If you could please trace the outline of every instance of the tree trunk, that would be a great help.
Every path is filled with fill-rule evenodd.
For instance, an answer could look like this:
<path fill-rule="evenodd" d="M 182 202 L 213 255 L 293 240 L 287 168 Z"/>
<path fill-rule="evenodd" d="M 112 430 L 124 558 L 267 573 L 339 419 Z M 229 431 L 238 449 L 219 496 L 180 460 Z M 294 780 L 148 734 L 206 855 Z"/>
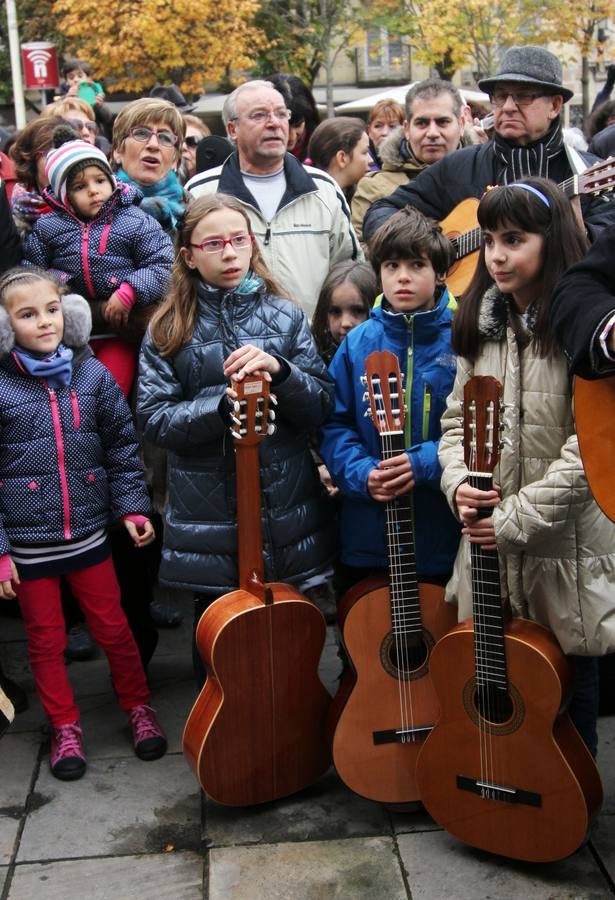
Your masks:
<path fill-rule="evenodd" d="M 434 66 L 440 79 L 447 81 L 451 81 L 454 75 L 456 70 L 452 62 L 452 55 L 451 50 L 447 50 L 439 61 Z"/>

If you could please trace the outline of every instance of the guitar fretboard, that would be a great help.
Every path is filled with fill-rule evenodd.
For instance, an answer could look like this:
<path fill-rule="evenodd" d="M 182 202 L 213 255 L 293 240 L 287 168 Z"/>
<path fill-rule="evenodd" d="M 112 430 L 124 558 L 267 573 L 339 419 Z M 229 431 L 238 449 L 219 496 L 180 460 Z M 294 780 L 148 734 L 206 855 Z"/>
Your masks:
<path fill-rule="evenodd" d="M 392 630 L 396 636 L 422 635 L 422 623 L 416 567 L 414 528 L 414 515 L 412 493 L 408 493 L 386 504 L 386 519 L 390 582 L 390 598 L 392 622 Z M 405 439 L 403 431 L 381 433 L 381 455 L 384 460 L 405 452 Z"/>
<path fill-rule="evenodd" d="M 499 564 L 497 550 L 485 550 L 473 543 L 471 547 L 471 563 L 475 657 L 477 685 L 506 689 L 508 684 L 504 638 L 504 621 L 502 605 Z M 469 474 L 468 480 L 469 486 L 483 490 L 491 490 L 493 486 L 491 476 Z"/>

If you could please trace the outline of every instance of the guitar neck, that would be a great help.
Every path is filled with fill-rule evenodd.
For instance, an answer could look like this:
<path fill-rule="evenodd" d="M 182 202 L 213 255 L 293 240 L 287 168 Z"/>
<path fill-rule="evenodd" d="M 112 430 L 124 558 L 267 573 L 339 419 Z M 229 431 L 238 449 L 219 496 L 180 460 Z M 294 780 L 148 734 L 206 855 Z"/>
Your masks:
<path fill-rule="evenodd" d="M 238 555 L 239 587 L 244 590 L 250 590 L 255 574 L 262 583 L 264 577 L 263 546 L 261 528 L 261 502 L 259 448 L 258 444 L 243 445 L 238 441 L 235 446 L 236 452 L 237 531 L 238 539 Z"/>
<path fill-rule="evenodd" d="M 499 563 L 497 550 L 485 550 L 473 543 L 471 547 L 471 565 L 473 608 L 474 642 L 477 686 L 482 687 L 488 686 L 506 690 L 508 685 L 504 637 L 504 618 L 502 604 Z M 469 486 L 483 490 L 490 490 L 494 487 L 491 475 L 480 473 L 470 473 L 468 480 Z"/>
<path fill-rule="evenodd" d="M 422 633 L 422 621 L 416 567 L 413 500 L 411 491 L 394 500 L 387 502 L 385 511 L 387 534 L 387 548 L 389 563 L 391 616 L 393 633 L 400 637 Z M 381 433 L 381 454 L 384 461 L 405 451 L 405 437 L 403 431 Z"/>

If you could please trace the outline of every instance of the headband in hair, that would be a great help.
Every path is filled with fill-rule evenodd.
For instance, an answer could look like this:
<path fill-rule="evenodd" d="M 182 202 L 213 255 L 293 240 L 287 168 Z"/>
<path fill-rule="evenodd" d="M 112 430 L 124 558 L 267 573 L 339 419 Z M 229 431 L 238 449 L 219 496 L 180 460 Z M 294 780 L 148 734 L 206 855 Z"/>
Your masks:
<path fill-rule="evenodd" d="M 524 183 L 514 182 L 505 186 L 512 188 L 520 188 L 528 191 L 532 193 L 537 197 L 550 209 L 550 203 L 546 195 L 539 190 L 535 187 L 531 185 Z"/>

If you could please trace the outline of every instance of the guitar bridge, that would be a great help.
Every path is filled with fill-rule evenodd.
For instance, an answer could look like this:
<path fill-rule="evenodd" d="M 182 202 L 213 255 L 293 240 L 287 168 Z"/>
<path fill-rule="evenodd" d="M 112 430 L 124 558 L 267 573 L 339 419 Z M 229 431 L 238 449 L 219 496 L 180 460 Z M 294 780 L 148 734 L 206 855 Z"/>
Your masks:
<path fill-rule="evenodd" d="M 433 726 L 429 725 L 415 728 L 401 729 L 392 729 L 373 732 L 373 742 L 375 746 L 390 743 L 408 743 L 413 742 L 418 738 L 422 738 L 432 731 Z"/>
<path fill-rule="evenodd" d="M 461 775 L 456 775 L 456 784 L 458 789 L 468 791 L 476 794 L 484 799 L 493 800 L 509 803 L 514 803 L 537 807 L 542 807 L 542 799 L 539 793 L 519 789 L 509 785 L 504 785 L 480 779 L 475 779 Z"/>

